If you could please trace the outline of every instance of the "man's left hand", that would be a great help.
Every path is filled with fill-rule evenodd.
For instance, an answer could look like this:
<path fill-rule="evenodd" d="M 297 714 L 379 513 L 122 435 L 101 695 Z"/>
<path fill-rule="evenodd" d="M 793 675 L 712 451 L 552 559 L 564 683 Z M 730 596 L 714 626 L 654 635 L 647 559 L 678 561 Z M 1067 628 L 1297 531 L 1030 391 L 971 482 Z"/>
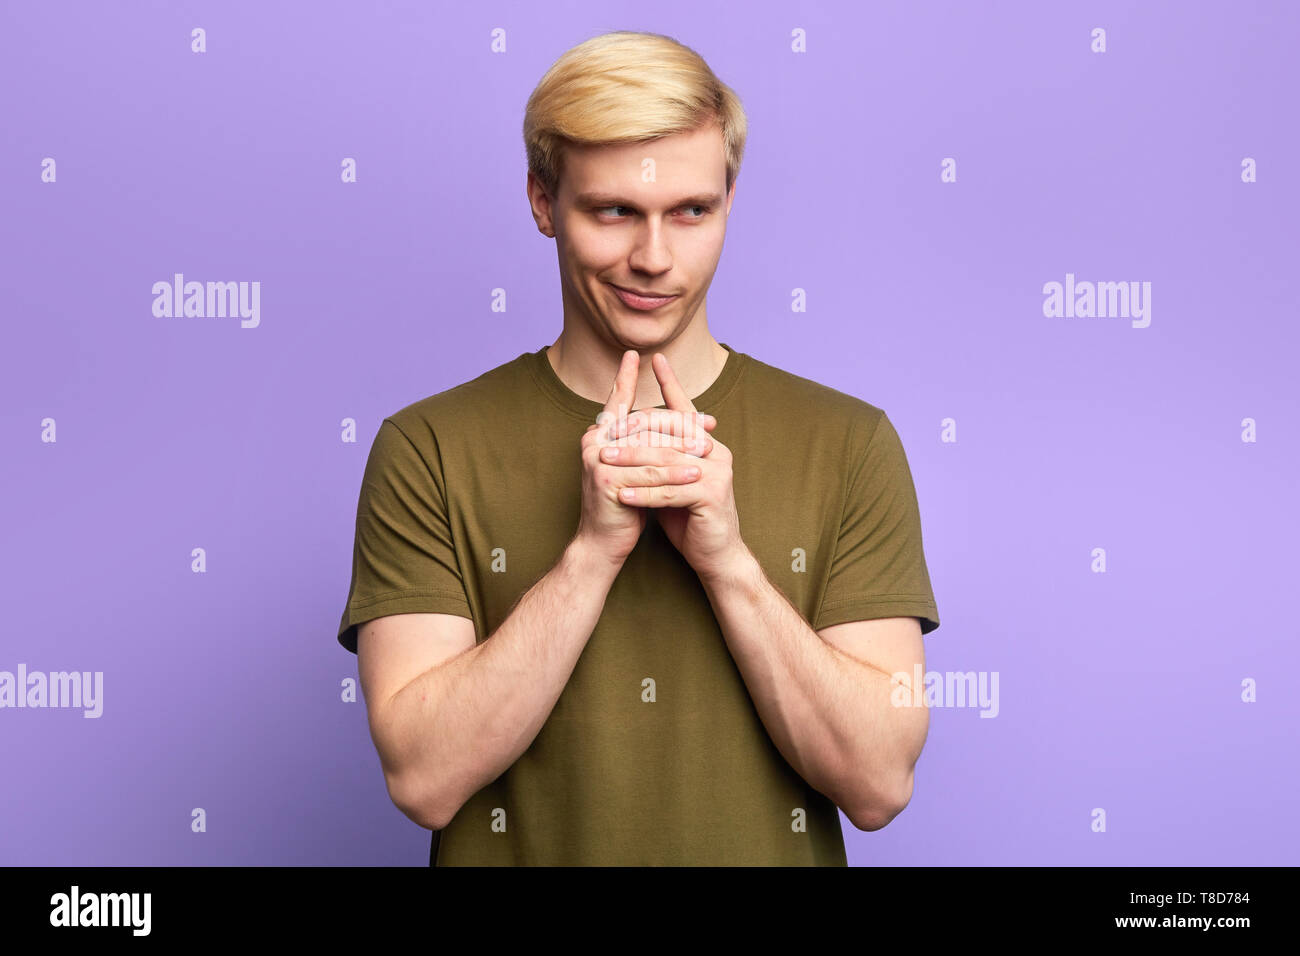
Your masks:
<path fill-rule="evenodd" d="M 741 536 L 733 489 L 732 452 L 721 441 L 700 429 L 688 428 L 697 412 L 662 353 L 652 355 L 652 364 L 668 410 L 640 409 L 635 414 L 649 417 L 649 424 L 634 446 L 620 445 L 617 466 L 668 465 L 694 465 L 701 470 L 698 478 L 691 482 L 656 486 L 638 486 L 627 489 L 622 499 L 629 506 L 650 508 L 668 538 L 702 579 L 721 576 L 748 553 Z M 676 450 L 684 438 L 693 438 L 707 449 L 701 458 L 699 450 Z"/>

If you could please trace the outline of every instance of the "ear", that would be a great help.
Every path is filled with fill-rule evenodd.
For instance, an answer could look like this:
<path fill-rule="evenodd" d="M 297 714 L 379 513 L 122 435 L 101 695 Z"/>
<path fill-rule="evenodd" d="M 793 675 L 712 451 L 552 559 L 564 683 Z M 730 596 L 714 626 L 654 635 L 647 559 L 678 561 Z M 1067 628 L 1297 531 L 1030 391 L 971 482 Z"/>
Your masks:
<path fill-rule="evenodd" d="M 530 170 L 527 175 L 526 182 L 526 193 L 528 197 L 533 217 L 540 233 L 550 238 L 555 238 L 555 234 L 553 222 L 553 198 L 549 195 L 536 175 Z"/>

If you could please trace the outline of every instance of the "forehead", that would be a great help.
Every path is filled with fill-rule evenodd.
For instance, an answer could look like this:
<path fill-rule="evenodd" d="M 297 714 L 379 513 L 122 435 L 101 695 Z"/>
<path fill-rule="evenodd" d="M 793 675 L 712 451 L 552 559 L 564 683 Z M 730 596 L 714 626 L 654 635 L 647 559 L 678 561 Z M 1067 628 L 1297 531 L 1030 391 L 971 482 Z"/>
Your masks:
<path fill-rule="evenodd" d="M 679 194 L 722 191 L 726 177 L 726 159 L 720 127 L 715 125 L 684 133 L 674 134 L 646 142 L 608 145 L 566 144 L 561 177 L 572 190 L 569 194 L 618 192 L 650 199 L 661 193 Z"/>

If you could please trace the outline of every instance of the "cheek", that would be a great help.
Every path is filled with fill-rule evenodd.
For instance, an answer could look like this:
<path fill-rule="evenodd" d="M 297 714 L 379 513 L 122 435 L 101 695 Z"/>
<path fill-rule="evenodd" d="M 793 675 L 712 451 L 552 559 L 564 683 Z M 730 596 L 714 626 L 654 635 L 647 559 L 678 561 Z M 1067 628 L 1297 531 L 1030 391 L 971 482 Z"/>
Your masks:
<path fill-rule="evenodd" d="M 575 215 L 564 221 L 562 235 L 566 245 L 576 257 L 584 260 L 601 258 L 608 255 L 608 251 L 616 245 L 618 241 L 611 230 L 602 229 L 588 219 Z"/>
<path fill-rule="evenodd" d="M 701 260 L 706 261 L 711 265 L 715 265 L 720 258 L 723 250 L 725 235 L 724 230 L 718 230 L 706 236 L 702 236 L 697 251 Z"/>

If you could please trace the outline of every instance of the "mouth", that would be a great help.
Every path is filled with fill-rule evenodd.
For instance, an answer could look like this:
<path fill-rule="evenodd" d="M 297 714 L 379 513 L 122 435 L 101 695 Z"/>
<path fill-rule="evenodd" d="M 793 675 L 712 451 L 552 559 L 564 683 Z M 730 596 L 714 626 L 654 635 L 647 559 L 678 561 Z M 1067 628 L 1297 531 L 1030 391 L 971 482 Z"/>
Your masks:
<path fill-rule="evenodd" d="M 651 294 L 647 291 L 630 290 L 610 283 L 611 287 L 622 302 L 628 307 L 638 311 L 651 311 L 675 300 L 679 296 L 673 295 Z"/>

